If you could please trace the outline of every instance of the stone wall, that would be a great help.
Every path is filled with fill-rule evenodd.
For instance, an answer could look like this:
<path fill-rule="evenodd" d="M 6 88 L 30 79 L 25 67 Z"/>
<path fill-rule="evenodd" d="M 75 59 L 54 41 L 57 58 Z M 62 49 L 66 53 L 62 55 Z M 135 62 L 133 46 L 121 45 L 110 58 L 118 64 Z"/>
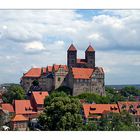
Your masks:
<path fill-rule="evenodd" d="M 26 93 L 28 92 L 31 86 L 33 81 L 36 80 L 40 80 L 37 78 L 30 78 L 24 77 L 26 78 L 22 78 L 21 86 L 22 86 Z"/>
<path fill-rule="evenodd" d="M 90 90 L 90 80 L 78 79 L 74 79 L 73 88 L 73 96 L 75 96 L 83 93 L 87 93 L 88 92 L 89 94 Z"/>
<path fill-rule="evenodd" d="M 53 89 L 54 85 L 53 82 L 54 84 L 54 79 L 52 78 L 41 77 L 43 78 L 39 79 L 39 84 L 43 91 L 47 91 L 45 90 L 50 91 Z"/>
<path fill-rule="evenodd" d="M 55 89 L 59 88 L 59 87 L 67 85 L 66 84 L 66 75 L 69 73 L 67 72 L 63 69 L 60 68 L 56 73 L 55 71 L 55 75 L 54 78 L 55 76 L 54 81 Z"/>

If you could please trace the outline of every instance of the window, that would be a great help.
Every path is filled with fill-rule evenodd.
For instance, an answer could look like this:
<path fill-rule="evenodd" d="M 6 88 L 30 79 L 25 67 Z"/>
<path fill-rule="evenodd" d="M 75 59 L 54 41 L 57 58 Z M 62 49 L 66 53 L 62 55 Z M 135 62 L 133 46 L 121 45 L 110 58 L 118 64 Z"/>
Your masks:
<path fill-rule="evenodd" d="M 96 81 L 96 78 L 92 78 L 92 81 Z"/>
<path fill-rule="evenodd" d="M 74 62 L 74 60 L 71 60 L 72 65 Z"/>
<path fill-rule="evenodd" d="M 126 105 L 122 105 L 122 107 L 120 108 L 125 109 L 126 107 Z"/>
<path fill-rule="evenodd" d="M 58 77 L 58 81 L 62 80 L 60 79 L 62 78 Z"/>
<path fill-rule="evenodd" d="M 90 61 L 90 65 L 91 64 L 94 62 Z"/>
<path fill-rule="evenodd" d="M 133 108 L 133 105 L 130 105 L 129 108 Z"/>
<path fill-rule="evenodd" d="M 93 53 L 89 53 L 89 56 L 93 56 Z"/>

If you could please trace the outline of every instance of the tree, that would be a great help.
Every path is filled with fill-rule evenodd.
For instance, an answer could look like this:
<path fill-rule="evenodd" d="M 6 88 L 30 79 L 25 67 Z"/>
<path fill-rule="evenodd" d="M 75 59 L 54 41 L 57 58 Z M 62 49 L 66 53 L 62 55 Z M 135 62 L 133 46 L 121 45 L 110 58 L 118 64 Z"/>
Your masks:
<path fill-rule="evenodd" d="M 108 113 L 108 115 L 103 116 L 99 121 L 99 125 L 98 129 L 100 130 L 107 131 L 135 131 L 139 129 L 135 126 L 135 125 L 132 120 L 132 116 L 126 111 L 124 111 L 120 113 Z"/>
<path fill-rule="evenodd" d="M 48 97 L 45 100 L 45 109 L 43 113 L 39 116 L 39 123 L 42 127 L 43 125 L 43 130 L 55 130 L 59 131 L 70 130 L 81 130 L 82 128 L 82 117 L 80 113 L 81 109 L 81 104 L 78 99 L 76 99 L 70 96 L 68 96 L 64 93 L 63 92 L 61 93 L 53 93 Z"/>
<path fill-rule="evenodd" d="M 19 85 L 12 85 L 8 87 L 6 93 L 4 93 L 2 97 L 4 102 L 11 103 L 14 101 L 12 100 L 18 100 L 25 99 L 25 92 L 21 86 Z"/>
<path fill-rule="evenodd" d="M 104 103 L 110 103 L 110 98 L 107 96 L 101 96 L 97 94 L 93 93 L 85 93 L 81 94 L 75 97 L 79 99 L 84 99 L 89 103 L 93 103 L 94 102 L 99 104 Z"/>
<path fill-rule="evenodd" d="M 106 87 L 105 91 L 106 89 L 106 94 L 109 99 L 110 99 L 110 103 L 116 103 L 118 101 L 124 101 L 125 99 L 125 98 L 120 92 L 115 90 L 115 89 L 109 87 Z"/>
<path fill-rule="evenodd" d="M 88 122 L 87 124 L 83 125 L 82 130 L 85 131 L 97 131 L 97 124 L 95 123 Z"/>
<path fill-rule="evenodd" d="M 133 86 L 127 86 L 121 89 L 121 94 L 126 97 L 131 96 L 131 95 L 134 96 L 140 96 L 140 90 L 139 90 Z"/>
<path fill-rule="evenodd" d="M 1 127 L 3 123 L 2 124 L 3 120 L 3 117 L 0 113 L 0 129 L 1 131 Z"/>

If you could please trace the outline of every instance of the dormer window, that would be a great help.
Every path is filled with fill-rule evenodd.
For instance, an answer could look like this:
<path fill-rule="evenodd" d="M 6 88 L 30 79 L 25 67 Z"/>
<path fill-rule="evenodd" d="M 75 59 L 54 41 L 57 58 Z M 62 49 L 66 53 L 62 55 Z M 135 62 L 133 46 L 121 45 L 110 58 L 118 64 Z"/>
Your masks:
<path fill-rule="evenodd" d="M 91 109 L 92 111 L 97 109 L 94 107 L 90 107 L 90 111 Z"/>
<path fill-rule="evenodd" d="M 136 108 L 140 108 L 140 104 L 136 106 L 138 107 Z"/>
<path fill-rule="evenodd" d="M 130 105 L 129 108 L 133 108 L 133 105 Z"/>
<path fill-rule="evenodd" d="M 33 110 L 30 108 L 29 106 L 29 110 Z"/>
<path fill-rule="evenodd" d="M 74 64 L 74 60 L 71 60 L 71 63 Z"/>
<path fill-rule="evenodd" d="M 110 107 L 110 110 L 114 110 L 114 108 L 112 107 Z"/>
<path fill-rule="evenodd" d="M 120 108 L 125 109 L 126 107 L 126 105 L 122 105 L 122 107 Z"/>
<path fill-rule="evenodd" d="M 114 110 L 117 110 L 119 108 L 115 107 L 114 106 Z"/>

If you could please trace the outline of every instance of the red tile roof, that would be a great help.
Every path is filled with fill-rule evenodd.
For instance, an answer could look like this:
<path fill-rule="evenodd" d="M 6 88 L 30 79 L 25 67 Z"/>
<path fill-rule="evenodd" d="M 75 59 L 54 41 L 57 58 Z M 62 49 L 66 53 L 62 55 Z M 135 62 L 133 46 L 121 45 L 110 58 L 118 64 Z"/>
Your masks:
<path fill-rule="evenodd" d="M 47 66 L 47 68 L 48 72 L 52 72 L 52 68 L 54 67 L 51 66 Z"/>
<path fill-rule="evenodd" d="M 15 100 L 14 104 L 15 102 L 15 113 L 18 114 L 36 114 L 35 110 L 34 112 L 33 110 L 33 106 L 32 108 L 30 100 Z"/>
<path fill-rule="evenodd" d="M 93 115 L 104 114 L 105 111 L 119 113 L 119 110 L 117 104 L 83 104 L 84 114 L 87 119 L 91 113 Z"/>
<path fill-rule="evenodd" d="M 76 51 L 76 49 L 74 45 L 72 44 L 71 44 L 68 50 L 69 51 Z"/>
<path fill-rule="evenodd" d="M 68 71 L 68 69 L 66 65 L 58 65 L 54 64 L 53 67 L 55 72 L 59 70 L 59 68 L 62 68 L 66 71 Z"/>
<path fill-rule="evenodd" d="M 86 60 L 84 59 L 77 59 L 77 63 L 80 63 L 85 64 L 86 62 Z"/>
<path fill-rule="evenodd" d="M 45 91 L 40 92 L 42 91 L 38 91 L 36 92 L 32 92 L 32 96 L 34 97 L 36 104 L 40 104 L 43 105 L 44 103 L 44 101 L 45 97 L 49 96 L 48 92 L 43 92 Z"/>
<path fill-rule="evenodd" d="M 87 68 L 72 68 L 72 71 L 74 79 L 90 79 L 91 76 L 94 70 L 95 69 Z"/>
<path fill-rule="evenodd" d="M 8 112 L 12 112 L 13 114 L 14 110 L 14 109 L 12 105 L 8 103 L 2 103 L 1 106 L 3 110 L 7 110 Z"/>
<path fill-rule="evenodd" d="M 68 67 L 65 65 L 60 65 L 60 68 L 62 68 L 66 71 L 68 71 Z"/>
<path fill-rule="evenodd" d="M 28 121 L 28 120 L 25 116 L 21 115 L 15 115 L 15 117 L 11 120 L 12 122 L 23 121 Z"/>
<path fill-rule="evenodd" d="M 120 110 L 120 111 L 125 110 L 129 111 L 132 110 L 131 114 L 133 111 L 134 110 L 136 110 L 136 113 L 132 115 L 140 115 L 140 102 L 128 101 L 125 102 L 118 102 L 118 106 Z"/>
<path fill-rule="evenodd" d="M 41 68 L 32 68 L 26 73 L 25 73 L 23 77 L 40 77 L 41 75 Z"/>
<path fill-rule="evenodd" d="M 94 52 L 95 51 L 91 45 L 89 45 L 87 49 L 85 50 L 89 52 Z"/>
<path fill-rule="evenodd" d="M 54 71 L 58 71 L 59 67 L 60 66 L 55 64 L 53 65 Z"/>

